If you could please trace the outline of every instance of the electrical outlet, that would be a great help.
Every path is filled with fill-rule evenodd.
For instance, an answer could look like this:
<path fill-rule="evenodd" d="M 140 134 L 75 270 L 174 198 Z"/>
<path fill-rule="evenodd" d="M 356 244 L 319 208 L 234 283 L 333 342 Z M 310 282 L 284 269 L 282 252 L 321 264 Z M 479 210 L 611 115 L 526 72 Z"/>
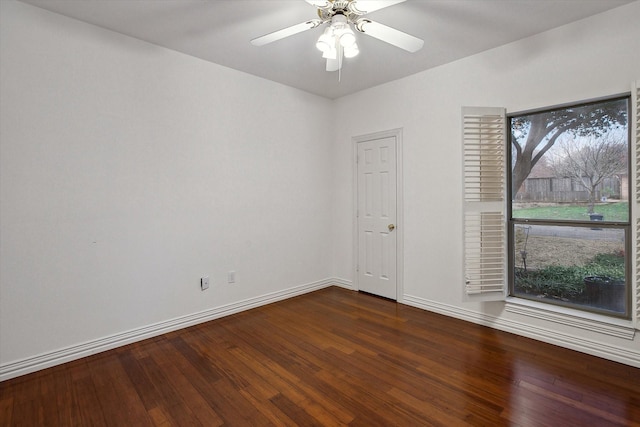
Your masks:
<path fill-rule="evenodd" d="M 235 278 L 236 272 L 234 271 L 229 271 L 228 274 L 228 283 L 235 283 Z"/>
<path fill-rule="evenodd" d="M 202 277 L 201 280 L 200 285 L 201 283 L 201 290 L 203 291 L 209 288 L 209 278 L 207 275 L 206 277 Z"/>

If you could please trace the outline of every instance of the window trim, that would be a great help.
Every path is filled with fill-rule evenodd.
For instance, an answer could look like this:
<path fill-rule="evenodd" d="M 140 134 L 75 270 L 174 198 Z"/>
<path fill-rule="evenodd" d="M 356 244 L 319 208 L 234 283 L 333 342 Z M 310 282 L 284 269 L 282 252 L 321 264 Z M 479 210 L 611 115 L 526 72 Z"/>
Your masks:
<path fill-rule="evenodd" d="M 540 302 L 518 297 L 510 296 L 505 299 L 505 311 L 516 314 L 548 321 L 554 323 L 579 328 L 585 330 L 628 340 L 634 340 L 636 330 L 633 320 L 624 318 L 616 317 L 569 307 Z"/>
<path fill-rule="evenodd" d="M 537 108 L 508 112 L 506 114 L 507 121 L 515 116 L 521 116 L 548 112 L 560 109 L 581 106 L 585 106 L 610 101 L 625 99 L 631 97 L 632 93 L 627 91 L 611 95 L 591 98 L 580 101 L 569 102 Z M 631 121 L 629 121 L 629 128 L 631 125 Z M 629 116 L 631 117 L 631 108 Z"/>
<path fill-rule="evenodd" d="M 634 199 L 630 200 L 632 229 L 635 240 L 632 246 L 632 258 L 634 265 L 632 271 L 632 278 L 633 288 L 631 297 L 632 305 L 632 318 L 634 319 L 636 329 L 640 330 L 640 264 L 638 257 L 640 254 L 640 238 L 638 234 L 640 231 L 640 159 L 636 156 L 640 155 L 640 79 L 632 83 L 631 102 L 630 124 L 631 134 L 631 156 L 634 160 L 631 165 L 629 184 L 631 194 Z M 632 175 L 635 179 L 631 180 Z"/>
<path fill-rule="evenodd" d="M 600 97 L 582 101 L 564 103 L 559 105 L 517 112 L 507 112 L 505 127 L 510 130 L 511 119 L 515 117 L 558 110 L 567 108 L 592 105 L 605 102 L 620 100 L 626 100 L 628 113 L 627 124 L 628 151 L 627 166 L 627 172 L 629 184 L 627 189 L 629 205 L 627 222 L 620 222 L 604 221 L 600 224 L 605 227 L 623 228 L 625 235 L 625 258 L 626 305 L 625 313 L 606 313 L 602 310 L 577 306 L 569 306 L 552 302 L 543 302 L 515 295 L 514 269 L 515 265 L 513 236 L 514 224 L 542 223 L 554 226 L 569 226 L 573 225 L 586 226 L 593 225 L 588 221 L 556 220 L 551 219 L 537 220 L 521 218 L 512 218 L 513 199 L 511 194 L 512 178 L 511 164 L 513 151 L 512 147 L 511 132 L 507 131 L 505 142 L 507 173 L 506 210 L 507 258 L 507 311 L 516 312 L 534 317 L 555 321 L 559 323 L 580 327 L 590 330 L 597 326 L 588 320 L 593 316 L 603 317 L 610 320 L 621 320 L 633 325 L 634 311 L 634 291 L 639 293 L 637 284 L 633 276 L 633 265 L 634 261 L 632 239 L 634 211 L 633 204 L 639 203 L 640 199 L 634 200 L 635 193 L 632 189 L 631 181 L 634 169 L 635 145 L 640 142 L 634 140 L 634 99 L 631 91 L 619 94 Z M 586 327 L 580 323 L 570 319 L 584 319 Z M 543 313 L 557 313 L 562 315 L 538 314 L 538 309 Z M 560 308 L 560 310 L 549 310 L 548 307 Z M 526 305 L 519 301 L 527 301 Z M 608 324 L 615 324 L 609 320 Z M 640 302 L 635 303 L 640 307 Z"/>

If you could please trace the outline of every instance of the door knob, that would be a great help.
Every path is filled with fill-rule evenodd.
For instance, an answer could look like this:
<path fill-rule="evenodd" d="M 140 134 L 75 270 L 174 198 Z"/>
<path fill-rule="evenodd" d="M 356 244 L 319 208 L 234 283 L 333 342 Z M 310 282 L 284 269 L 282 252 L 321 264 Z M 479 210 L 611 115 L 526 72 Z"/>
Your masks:
<path fill-rule="evenodd" d="M 389 224 L 388 227 L 389 231 L 393 231 L 395 229 L 395 225 L 393 224 Z"/>

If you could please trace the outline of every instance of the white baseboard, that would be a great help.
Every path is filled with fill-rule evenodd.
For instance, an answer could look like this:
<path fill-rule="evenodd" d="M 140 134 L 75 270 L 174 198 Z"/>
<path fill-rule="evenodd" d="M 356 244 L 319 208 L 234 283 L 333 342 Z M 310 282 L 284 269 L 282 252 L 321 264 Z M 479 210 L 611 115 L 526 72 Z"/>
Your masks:
<path fill-rule="evenodd" d="M 240 312 L 335 285 L 348 288 L 349 284 L 344 280 L 329 278 L 248 299 L 150 325 L 91 341 L 9 363 L 0 366 L 0 381 L 6 380 L 85 357 L 125 345 L 212 320 Z"/>
<path fill-rule="evenodd" d="M 333 285 L 341 287 L 350 290 L 355 290 L 354 283 L 350 280 L 343 279 L 339 278 L 331 278 L 331 281 Z"/>
<path fill-rule="evenodd" d="M 403 299 L 404 304 L 489 327 L 523 336 L 544 342 L 628 365 L 640 368 L 640 351 L 634 351 L 616 346 L 540 327 L 501 318 L 437 302 L 414 296 L 405 295 Z"/>

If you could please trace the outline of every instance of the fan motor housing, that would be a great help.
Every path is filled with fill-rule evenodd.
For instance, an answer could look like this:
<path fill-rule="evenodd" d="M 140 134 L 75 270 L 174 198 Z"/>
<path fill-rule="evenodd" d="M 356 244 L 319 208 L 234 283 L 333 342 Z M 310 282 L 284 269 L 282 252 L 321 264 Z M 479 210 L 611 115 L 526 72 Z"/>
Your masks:
<path fill-rule="evenodd" d="M 329 0 L 329 4 L 325 7 L 320 7 L 317 11 L 318 15 L 323 22 L 330 22 L 335 15 L 344 15 L 349 23 L 353 23 L 357 20 L 359 16 L 364 14 L 365 12 L 358 10 L 356 0 Z"/>

